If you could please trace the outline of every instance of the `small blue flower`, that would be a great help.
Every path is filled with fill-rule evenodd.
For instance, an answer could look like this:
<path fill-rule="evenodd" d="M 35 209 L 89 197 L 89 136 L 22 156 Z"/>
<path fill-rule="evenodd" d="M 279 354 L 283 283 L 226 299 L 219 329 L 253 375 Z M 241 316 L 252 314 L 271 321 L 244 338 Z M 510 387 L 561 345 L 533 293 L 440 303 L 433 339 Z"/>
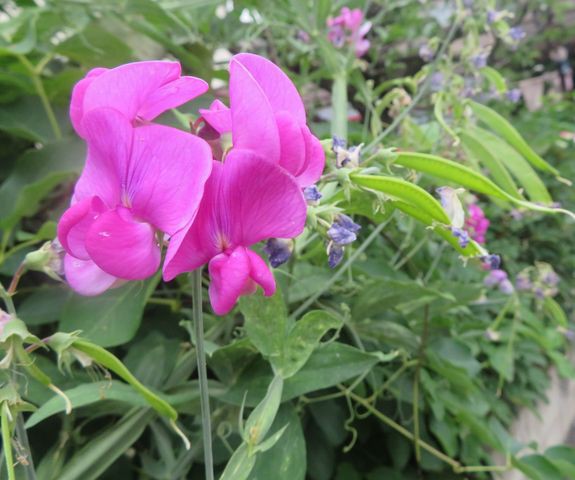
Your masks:
<path fill-rule="evenodd" d="M 520 101 L 522 95 L 520 90 L 517 88 L 513 88 L 515 89 L 508 90 L 506 93 L 506 97 L 510 102 L 515 103 L 519 102 L 519 99 Z"/>
<path fill-rule="evenodd" d="M 430 47 L 428 43 L 425 43 L 420 46 L 418 53 L 420 58 L 425 62 L 429 62 L 433 60 L 435 54 L 434 50 Z"/>
<path fill-rule="evenodd" d="M 488 54 L 484 53 L 480 53 L 472 57 L 471 60 L 475 68 L 479 68 L 477 69 L 483 68 L 487 66 L 487 62 Z"/>
<path fill-rule="evenodd" d="M 526 33 L 522 27 L 518 26 L 515 27 L 512 27 L 509 31 L 510 38 L 514 41 L 519 41 L 526 37 Z"/>
<path fill-rule="evenodd" d="M 501 264 L 501 258 L 499 255 L 495 254 L 490 254 L 480 257 L 480 258 L 483 263 L 488 266 L 490 270 L 496 270 L 500 268 Z"/>
<path fill-rule="evenodd" d="M 488 24 L 492 24 L 499 19 L 499 12 L 490 9 L 487 13 L 487 22 Z"/>
<path fill-rule="evenodd" d="M 337 154 L 338 150 L 345 149 L 347 145 L 347 142 L 343 139 L 334 135 L 332 138 L 332 151 Z"/>
<path fill-rule="evenodd" d="M 335 154 L 336 164 L 336 168 L 349 167 L 356 167 L 360 164 L 361 148 L 362 145 L 347 147 L 347 142 L 335 135 L 332 140 L 332 150 Z"/>
<path fill-rule="evenodd" d="M 464 229 L 455 227 L 451 227 L 451 230 L 454 236 L 458 239 L 460 247 L 462 248 L 466 248 L 470 241 L 470 239 L 469 235 Z"/>
<path fill-rule="evenodd" d="M 328 249 L 328 261 L 329 267 L 333 269 L 339 265 L 343 259 L 344 249 L 341 245 L 331 243 Z"/>
<path fill-rule="evenodd" d="M 327 233 L 330 239 L 335 243 L 339 245 L 346 245 L 351 243 L 358 238 L 354 232 L 347 229 L 338 223 L 334 223 L 330 228 Z"/>
<path fill-rule="evenodd" d="M 499 288 L 500 292 L 506 295 L 510 295 L 514 292 L 514 288 L 513 285 L 509 279 L 504 279 L 506 280 L 501 281 L 499 285 Z"/>
<path fill-rule="evenodd" d="M 350 217 L 344 214 L 339 214 L 335 222 L 344 228 L 350 231 L 355 233 L 359 231 L 361 229 L 361 225 L 356 224 Z"/>
<path fill-rule="evenodd" d="M 443 87 L 444 86 L 445 80 L 443 73 L 439 72 L 435 72 L 431 75 L 429 86 L 430 84 L 430 90 L 434 92 L 440 91 Z"/>
<path fill-rule="evenodd" d="M 304 197 L 308 203 L 309 204 L 316 204 L 322 198 L 322 194 L 321 193 L 318 189 L 316 185 L 311 185 L 309 186 L 308 186 L 303 189 L 303 193 Z"/>
<path fill-rule="evenodd" d="M 281 239 L 276 239 L 272 238 L 267 241 L 263 249 L 268 256 L 270 263 L 273 268 L 276 268 L 285 263 L 289 260 L 292 254 L 293 247 L 293 243 L 291 240 Z"/>

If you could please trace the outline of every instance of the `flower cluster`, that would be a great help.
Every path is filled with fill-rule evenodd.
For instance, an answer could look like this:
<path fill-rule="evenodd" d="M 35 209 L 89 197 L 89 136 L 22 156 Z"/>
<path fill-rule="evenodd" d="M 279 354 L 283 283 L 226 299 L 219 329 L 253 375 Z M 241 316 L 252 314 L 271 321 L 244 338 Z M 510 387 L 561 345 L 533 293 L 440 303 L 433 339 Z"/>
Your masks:
<path fill-rule="evenodd" d="M 167 243 L 163 272 L 164 280 L 171 280 L 179 274 L 197 269 L 207 264 L 211 280 L 209 292 L 213 310 L 220 315 L 230 312 L 240 295 L 253 293 L 259 284 L 267 296 L 275 292 L 275 280 L 267 265 L 250 247 L 263 240 L 294 238 L 304 229 L 307 207 L 302 190 L 319 179 L 325 163 L 324 154 L 318 139 L 308 129 L 302 100 L 292 82 L 276 65 L 257 55 L 239 54 L 232 58 L 230 65 L 230 106 L 216 100 L 208 110 L 201 111 L 201 125 L 196 135 L 152 122 L 157 116 L 204 93 L 208 86 L 202 79 L 180 76 L 180 65 L 173 62 L 138 62 L 111 69 L 95 69 L 76 85 L 73 92 L 70 114 L 75 130 L 87 143 L 88 153 L 84 170 L 75 187 L 71 205 L 58 224 L 58 237 L 67 254 L 64 261 L 66 280 L 80 294 L 95 295 L 126 281 L 146 279 L 160 268 L 163 246 Z"/>
<path fill-rule="evenodd" d="M 339 214 L 326 233 L 330 239 L 328 246 L 328 263 L 330 268 L 334 268 L 342 261 L 344 250 L 344 246 L 354 242 L 357 238 L 357 233 L 361 228 L 361 226 L 353 222 L 351 218 L 343 214 Z"/>
<path fill-rule="evenodd" d="M 485 277 L 484 281 L 484 285 L 488 287 L 494 287 L 498 288 L 500 292 L 506 295 L 511 295 L 514 291 L 513 285 L 509 279 L 507 274 L 504 270 L 498 269 L 494 269 L 496 270 L 491 270 L 489 274 Z"/>
<path fill-rule="evenodd" d="M 340 10 L 340 15 L 334 18 L 328 18 L 327 22 L 328 30 L 328 40 L 337 48 L 342 48 L 347 45 L 351 46 L 354 50 L 356 57 L 360 58 L 370 49 L 370 42 L 365 37 L 370 30 L 372 26 L 370 22 L 364 22 L 364 17 L 363 13 L 359 8 L 351 9 L 344 7 Z"/>
<path fill-rule="evenodd" d="M 468 206 L 468 212 L 469 216 L 466 218 L 465 225 L 472 239 L 478 243 L 483 244 L 486 242 L 486 234 L 490 224 L 490 220 L 486 218 L 482 209 L 477 204 L 473 203 Z"/>
<path fill-rule="evenodd" d="M 515 286 L 519 291 L 530 292 L 540 299 L 557 295 L 560 278 L 554 270 L 552 266 L 543 262 L 536 262 L 535 267 L 529 267 L 520 272 L 516 277 Z"/>

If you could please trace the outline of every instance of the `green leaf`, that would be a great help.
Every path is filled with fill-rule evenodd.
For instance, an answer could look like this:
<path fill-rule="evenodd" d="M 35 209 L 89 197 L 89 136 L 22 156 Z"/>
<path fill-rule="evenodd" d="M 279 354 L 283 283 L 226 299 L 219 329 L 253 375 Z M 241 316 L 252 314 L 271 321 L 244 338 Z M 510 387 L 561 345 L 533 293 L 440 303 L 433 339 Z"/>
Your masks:
<path fill-rule="evenodd" d="M 547 449 L 544 454 L 547 459 L 567 478 L 575 478 L 575 448 L 567 445 L 559 445 Z"/>
<path fill-rule="evenodd" d="M 506 119 L 490 108 L 470 100 L 469 105 L 478 119 L 502 137 L 532 164 L 536 168 L 549 172 L 555 175 L 559 175 L 558 171 L 535 153 L 519 133 Z"/>
<path fill-rule="evenodd" d="M 111 380 L 93 383 L 83 384 L 64 392 L 72 404 L 72 408 L 77 408 L 92 404 L 102 400 L 115 400 L 127 403 L 136 406 L 147 406 L 146 401 L 130 386 L 118 381 Z M 26 423 L 26 428 L 31 428 L 49 417 L 62 412 L 66 411 L 66 405 L 62 397 L 57 396 L 52 398 L 42 405 L 29 417 Z"/>
<path fill-rule="evenodd" d="M 283 343 L 283 349 L 281 357 L 275 362 L 278 372 L 285 380 L 298 372 L 307 361 L 319 343 L 321 339 L 329 330 L 342 328 L 342 320 L 327 312 L 322 310 L 310 311 L 296 323 L 286 339 Z"/>
<path fill-rule="evenodd" d="M 12 102 L 3 106 L 0 110 L 0 130 L 4 131 L 14 136 L 34 142 L 54 142 L 55 138 L 54 133 L 46 115 L 39 97 L 24 96 Z M 60 162 L 69 158 L 71 154 L 63 148 L 59 156 L 55 156 L 51 158 L 45 158 L 43 162 Z M 77 169 L 80 169 L 84 158 L 81 154 L 77 159 Z M 59 111 L 56 111 L 57 117 L 60 118 Z M 61 141 L 71 143 L 70 139 Z M 31 150 L 31 152 L 39 152 L 36 150 Z M 50 144 L 45 146 L 50 149 Z"/>
<path fill-rule="evenodd" d="M 22 21 L 22 24 L 10 41 L 5 44 L 3 40 L 0 44 L 0 55 L 25 55 L 29 53 L 34 49 L 37 40 L 36 29 L 36 24 L 37 16 L 30 10 L 26 10 L 20 16 L 22 20 L 20 20 L 17 16 L 15 20 Z"/>
<path fill-rule="evenodd" d="M 236 450 L 228 462 L 224 471 L 219 480 L 246 480 L 248 479 L 256 461 L 256 455 L 249 455 L 248 450 L 248 446 L 243 442 Z"/>
<path fill-rule="evenodd" d="M 82 336 L 104 347 L 120 345 L 130 341 L 135 335 L 139 327 L 147 300 L 153 292 L 159 280 L 159 275 L 144 282 L 130 282 L 122 287 L 110 290 L 98 297 L 84 297 L 77 295 L 71 296 L 64 307 L 60 324 L 60 331 L 71 331 L 82 330 Z"/>
<path fill-rule="evenodd" d="M 544 304 L 544 308 L 545 312 L 551 319 L 555 325 L 565 328 L 568 328 L 568 322 L 567 315 L 559 304 L 551 297 L 545 297 Z"/>
<path fill-rule="evenodd" d="M 505 79 L 498 71 L 491 67 L 487 66 L 480 69 L 481 74 L 492 84 L 499 93 L 503 93 L 507 91 L 507 85 Z"/>
<path fill-rule="evenodd" d="M 82 166 L 85 154 L 83 145 L 75 139 L 74 141 L 62 141 L 48 145 L 41 149 L 28 152 L 18 159 L 15 169 L 5 182 L 0 187 L 0 228 L 7 229 L 14 227 L 23 217 L 31 216 L 37 212 L 43 198 L 47 195 L 59 184 L 65 180 L 70 179 Z"/>
<path fill-rule="evenodd" d="M 246 421 L 243 433 L 244 440 L 251 448 L 259 444 L 266 436 L 274 420 L 280 405 L 283 387 L 283 380 L 281 376 L 275 376 L 269 386 L 265 396 L 252 412 Z"/>
<path fill-rule="evenodd" d="M 543 456 L 538 454 L 535 454 L 522 457 L 520 459 L 512 458 L 512 464 L 526 475 L 533 480 L 563 480 L 561 473 L 553 464 L 553 463 Z"/>
<path fill-rule="evenodd" d="M 38 289 L 28 296 L 25 299 L 18 307 L 18 315 L 26 324 L 31 326 L 47 324 L 59 320 L 64 305 L 71 292 L 65 287 L 60 285 L 56 286 L 50 286 Z"/>
<path fill-rule="evenodd" d="M 277 358 L 281 355 L 283 342 L 287 333 L 288 323 L 288 318 L 285 305 L 280 291 L 278 289 L 272 297 L 265 297 L 260 290 L 253 295 L 240 297 L 239 307 L 245 319 L 245 329 L 250 340 L 263 355 L 272 359 Z"/>
<path fill-rule="evenodd" d="M 270 430 L 272 436 L 286 426 L 285 430 L 275 445 L 267 451 L 258 453 L 255 465 L 250 476 L 250 480 L 267 480 L 271 479 L 280 480 L 304 480 L 306 473 L 306 454 L 305 439 L 299 417 L 293 405 L 287 404 L 281 407 Z"/>
<path fill-rule="evenodd" d="M 522 198 L 514 181 L 508 170 L 504 166 L 498 155 L 494 155 L 484 144 L 479 137 L 468 131 L 462 131 L 459 136 L 463 147 L 468 157 L 472 158 L 477 162 L 484 165 L 488 169 L 491 176 L 500 187 L 508 193 L 518 199 Z"/>
<path fill-rule="evenodd" d="M 80 451 L 70 458 L 58 478 L 60 480 L 94 480 L 101 478 L 101 474 L 132 446 L 142 434 L 147 425 L 154 416 L 154 412 L 147 409 L 134 409 L 115 425 L 107 428 L 89 441 Z"/>

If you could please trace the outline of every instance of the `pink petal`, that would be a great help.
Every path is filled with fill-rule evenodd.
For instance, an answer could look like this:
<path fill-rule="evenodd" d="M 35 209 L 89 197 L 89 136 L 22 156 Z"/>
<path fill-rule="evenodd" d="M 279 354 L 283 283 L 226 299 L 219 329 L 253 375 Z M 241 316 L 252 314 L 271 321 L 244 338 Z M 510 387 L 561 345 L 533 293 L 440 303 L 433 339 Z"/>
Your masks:
<path fill-rule="evenodd" d="M 82 295 L 89 296 L 94 296 L 102 293 L 113 286 L 119 280 L 115 277 L 108 274 L 99 268 L 94 262 L 77 259 L 70 255 L 65 255 L 64 262 L 64 267 L 66 280 L 73 290 Z"/>
<path fill-rule="evenodd" d="M 285 111 L 289 112 L 299 124 L 306 124 L 306 114 L 302 99 L 293 83 L 285 73 L 280 68 L 270 61 L 260 56 L 247 53 L 244 53 L 233 56 L 230 68 L 236 63 L 242 64 L 257 83 L 267 98 L 274 112 Z"/>
<path fill-rule="evenodd" d="M 252 280 L 263 288 L 264 294 L 266 296 L 271 296 L 275 293 L 276 287 L 275 278 L 267 265 L 261 257 L 260 257 L 254 252 L 250 250 L 246 250 L 248 256 L 250 261 L 250 276 Z"/>
<path fill-rule="evenodd" d="M 233 308 L 238 298 L 246 290 L 246 284 L 249 284 L 250 260 L 244 247 L 238 247 L 232 251 L 230 255 L 223 253 L 216 256 L 209 262 L 209 272 L 211 280 L 209 288 L 209 295 L 212 307 L 214 311 L 217 315 L 225 315 Z"/>
<path fill-rule="evenodd" d="M 307 126 L 303 126 L 302 131 L 306 144 L 306 159 L 304 164 L 300 170 L 296 175 L 296 179 L 301 188 L 311 185 L 319 180 L 325 167 L 325 153 L 319 140 L 312 134 Z"/>
<path fill-rule="evenodd" d="M 98 197 L 86 197 L 73 205 L 67 210 L 63 214 L 58 224 L 58 238 L 64 249 L 70 254 L 79 259 L 86 260 L 90 258 L 86 250 L 85 245 L 86 236 L 89 229 L 99 214 L 105 210 L 105 207 Z"/>
<path fill-rule="evenodd" d="M 300 234 L 303 230 L 306 218 L 306 203 L 300 188 L 294 178 L 282 168 L 264 160 L 253 152 L 233 148 L 229 153 L 224 164 L 224 176 L 219 203 L 214 207 L 219 209 L 219 222 L 222 233 L 232 245 L 249 246 L 267 238 L 291 238 Z"/>
<path fill-rule="evenodd" d="M 230 109 L 219 100 L 216 100 L 211 104 L 209 109 L 200 109 L 199 111 L 202 117 L 208 125 L 209 125 L 221 135 L 232 131 L 232 118 Z"/>
<path fill-rule="evenodd" d="M 263 90 L 245 66 L 234 58 L 230 65 L 230 99 L 232 122 L 232 135 L 234 147 L 242 149 L 251 149 L 256 151 L 265 159 L 275 163 L 279 162 L 280 145 L 279 140 L 279 135 L 272 107 Z"/>
<path fill-rule="evenodd" d="M 203 94 L 208 90 L 208 85 L 204 80 L 194 77 L 186 76 L 177 79 L 160 87 L 149 95 L 138 112 L 138 116 L 148 120 L 152 120 L 167 110 L 178 107 Z"/>
<path fill-rule="evenodd" d="M 159 230 L 172 235 L 185 226 L 195 217 L 204 189 L 204 185 L 210 174 L 212 166 L 212 155 L 210 147 L 204 140 L 183 131 L 164 126 L 151 124 L 135 128 L 133 146 L 126 179 L 126 197 L 135 216 L 150 223 Z"/>
<path fill-rule="evenodd" d="M 93 223 L 86 236 L 86 249 L 92 260 L 103 270 L 107 273 L 123 279 L 132 280 L 138 280 L 147 278 L 156 272 L 160 264 L 160 249 L 157 243 L 154 229 L 150 224 L 139 222 L 134 218 L 129 210 L 123 207 L 103 213 Z"/>
<path fill-rule="evenodd" d="M 70 117 L 73 127 L 80 136 L 84 136 L 81 122 L 84 112 L 84 107 L 83 107 L 85 92 L 95 78 L 109 70 L 105 68 L 95 68 L 88 72 L 86 76 L 75 85 L 72 92 L 70 108 Z"/>
<path fill-rule="evenodd" d="M 193 222 L 173 235 L 170 239 L 163 268 L 163 279 L 169 281 L 181 273 L 195 270 L 208 262 L 211 258 L 225 250 L 225 246 L 218 242 L 219 223 L 218 210 L 223 214 L 224 206 L 220 206 L 219 196 L 221 189 L 220 187 L 225 166 L 220 162 L 214 160 L 211 174 L 205 185 L 204 194 L 197 214 Z"/>
<path fill-rule="evenodd" d="M 296 175 L 302 168 L 306 160 L 306 142 L 302 130 L 300 126 L 291 114 L 286 111 L 276 113 L 275 118 L 280 136 L 281 151 L 279 164 L 293 175 Z"/>
<path fill-rule="evenodd" d="M 91 111 L 84 115 L 83 124 L 85 134 L 88 141 L 88 154 L 85 168 L 75 187 L 75 197 L 79 200 L 89 196 L 98 195 L 111 209 L 121 202 L 121 189 L 125 182 L 131 152 L 134 128 L 126 117 L 114 109 L 106 108 L 99 108 Z"/>

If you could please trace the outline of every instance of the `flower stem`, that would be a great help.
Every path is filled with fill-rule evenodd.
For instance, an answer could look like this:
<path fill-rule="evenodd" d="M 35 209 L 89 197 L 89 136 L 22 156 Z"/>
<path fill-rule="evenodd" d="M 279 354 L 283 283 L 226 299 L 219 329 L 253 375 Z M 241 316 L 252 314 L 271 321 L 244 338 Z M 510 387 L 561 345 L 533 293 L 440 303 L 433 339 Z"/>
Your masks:
<path fill-rule="evenodd" d="M 347 131 L 348 109 L 347 86 L 347 74 L 345 71 L 341 71 L 334 76 L 332 88 L 332 114 L 331 131 L 332 135 L 347 141 Z"/>
<path fill-rule="evenodd" d="M 195 334 L 195 341 L 198 372 L 200 393 L 202 424 L 204 459 L 206 476 L 206 480 L 214 480 L 213 465 L 212 439 L 207 372 L 205 349 L 204 344 L 204 334 L 202 308 L 202 269 L 197 269 L 191 273 L 192 284 L 193 306 L 193 319 Z"/>
<path fill-rule="evenodd" d="M 17 415 L 15 429 L 16 438 L 24 450 L 28 455 L 26 458 L 26 463 L 22 463 L 25 472 L 25 476 L 26 480 L 36 480 L 36 474 L 31 450 L 26 430 L 24 424 L 23 414 L 19 412 Z"/>

